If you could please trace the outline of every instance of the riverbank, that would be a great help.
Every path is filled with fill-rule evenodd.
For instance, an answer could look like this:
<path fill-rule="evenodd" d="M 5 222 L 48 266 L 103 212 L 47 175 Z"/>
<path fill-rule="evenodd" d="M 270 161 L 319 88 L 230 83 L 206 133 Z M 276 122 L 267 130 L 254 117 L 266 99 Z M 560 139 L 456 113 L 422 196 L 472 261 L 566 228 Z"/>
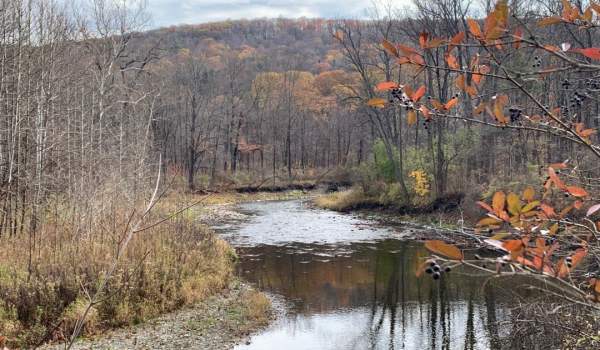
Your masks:
<path fill-rule="evenodd" d="M 154 276 L 140 277 L 137 287 L 128 289 L 137 295 L 146 294 L 145 298 L 134 299 L 125 292 L 125 300 L 111 306 L 119 311 L 120 318 L 107 322 L 103 304 L 94 307 L 84 331 L 83 340 L 78 341 L 76 348 L 121 349 L 139 348 L 166 349 L 192 348 L 203 349 L 224 349 L 244 341 L 248 334 L 267 325 L 278 309 L 272 307 L 269 297 L 234 277 L 233 272 L 237 257 L 234 250 L 223 240 L 218 237 L 210 227 L 227 222 L 234 222 L 244 219 L 244 215 L 235 211 L 233 207 L 237 203 L 304 198 L 308 195 L 305 191 L 298 190 L 275 193 L 245 193 L 229 192 L 206 195 L 178 193 L 171 193 L 163 198 L 157 206 L 161 217 L 167 216 L 192 203 L 199 203 L 178 214 L 175 219 L 169 220 L 158 226 L 159 231 L 147 233 L 144 239 L 135 239 L 131 242 L 135 248 L 130 251 L 132 262 L 123 265 L 131 265 L 138 253 L 148 250 L 150 242 L 158 254 L 148 254 L 142 258 L 144 267 L 154 266 L 154 260 L 167 260 L 159 266 L 159 272 L 167 268 L 170 255 L 184 253 L 178 264 L 181 274 L 160 273 L 163 277 Z M 59 341 L 68 337 L 71 326 L 83 309 L 83 300 L 76 298 L 77 302 L 63 312 L 59 321 L 62 325 L 56 328 L 53 333 L 46 331 L 46 339 L 52 342 L 46 348 L 57 349 L 65 346 Z M 7 338 L 8 344 L 32 344 L 36 338 L 18 338 L 19 333 L 15 330 L 16 337 Z M 170 286 L 165 295 L 159 293 L 160 285 L 151 284 L 145 288 L 149 280 L 163 279 L 162 285 Z M 191 233 L 169 238 L 165 235 L 172 230 Z M 0 318 L 0 326 L 5 327 L 10 320 Z M 140 276 L 145 276 L 153 273 L 147 271 Z M 159 300 L 169 298 L 168 304 Z M 153 302 L 158 306 L 151 309 Z M 72 293 L 77 293 L 76 285 Z"/>
<path fill-rule="evenodd" d="M 450 194 L 434 201 L 410 207 L 386 202 L 377 197 L 370 196 L 355 188 L 352 188 L 344 191 L 328 193 L 314 197 L 312 202 L 315 207 L 346 213 L 355 213 L 375 220 L 381 224 L 396 227 L 402 226 L 409 229 L 411 239 L 420 240 L 446 238 L 444 234 L 453 234 L 459 236 L 454 238 L 460 241 L 471 235 L 467 227 L 473 227 L 477 220 L 472 214 L 466 214 L 462 209 L 463 196 L 459 194 Z"/>
<path fill-rule="evenodd" d="M 218 350 L 231 348 L 237 344 L 249 342 L 248 335 L 265 327 L 281 310 L 272 307 L 269 297 L 236 278 L 232 280 L 227 288 L 203 301 L 177 311 L 169 313 L 135 326 L 112 330 L 96 337 L 81 340 L 74 345 L 73 349 L 147 349 L 164 350 L 187 349 Z M 64 348 L 63 344 L 41 347 L 45 350 L 58 350 Z"/>
<path fill-rule="evenodd" d="M 214 223 L 232 220 L 231 204 L 249 201 L 278 200 L 300 198 L 308 194 L 304 191 L 298 190 L 278 193 L 217 193 L 208 195 L 186 194 L 172 192 L 164 196 L 140 226 L 150 226 L 134 235 L 117 263 L 114 273 L 108 278 L 105 289 L 89 310 L 81 336 L 94 339 L 115 329 L 126 329 L 192 307 L 218 296 L 215 306 L 219 311 L 226 302 L 234 310 L 250 299 L 248 306 L 256 305 L 258 309 L 249 312 L 255 316 L 243 318 L 233 329 L 250 331 L 264 324 L 269 312 L 268 303 L 256 302 L 261 293 L 235 293 L 227 297 L 234 279 L 235 251 L 208 227 Z M 94 294 L 99 283 L 115 261 L 115 250 L 123 239 L 123 232 L 130 224 L 133 207 L 122 206 L 96 214 L 87 228 L 72 227 L 71 215 L 77 215 L 77 209 L 61 208 L 56 216 L 49 216 L 43 232 L 38 232 L 40 239 L 35 241 L 35 255 L 22 254 L 32 247 L 20 237 L 0 237 L 4 249 L 0 253 L 0 345 L 12 348 L 32 348 L 44 343 L 60 343 L 69 338 L 77 321 L 89 306 L 89 296 Z M 153 227 L 153 222 L 162 222 Z M 238 339 L 229 333 L 231 339 Z"/>

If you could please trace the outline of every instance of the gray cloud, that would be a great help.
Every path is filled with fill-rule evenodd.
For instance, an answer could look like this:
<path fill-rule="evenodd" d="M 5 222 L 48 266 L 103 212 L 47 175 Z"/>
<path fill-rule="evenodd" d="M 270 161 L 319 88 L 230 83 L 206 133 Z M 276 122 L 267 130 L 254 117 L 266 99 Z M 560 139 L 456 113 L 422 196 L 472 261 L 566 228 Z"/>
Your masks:
<path fill-rule="evenodd" d="M 193 24 L 231 19 L 272 17 L 287 17 L 291 18 L 306 17 L 321 17 L 330 18 L 345 17 L 356 18 L 363 17 L 365 9 L 371 6 L 371 2 L 367 0 L 349 0 L 343 1 L 325 0 L 222 0 L 148 0 L 148 9 L 152 15 L 154 27 L 167 26 L 181 24 Z"/>

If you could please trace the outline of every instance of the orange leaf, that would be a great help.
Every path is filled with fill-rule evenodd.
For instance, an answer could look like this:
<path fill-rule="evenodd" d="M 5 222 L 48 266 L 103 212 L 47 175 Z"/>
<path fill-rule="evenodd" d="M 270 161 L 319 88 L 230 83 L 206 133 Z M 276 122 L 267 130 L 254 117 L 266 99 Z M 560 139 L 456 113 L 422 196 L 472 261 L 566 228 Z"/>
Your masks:
<path fill-rule="evenodd" d="M 480 27 L 477 21 L 473 19 L 467 19 L 467 24 L 470 31 L 476 38 L 483 38 L 483 35 Z"/>
<path fill-rule="evenodd" d="M 456 57 L 451 54 L 447 54 L 446 57 L 446 61 L 449 67 L 453 69 L 459 69 L 460 67 L 456 58 Z"/>
<path fill-rule="evenodd" d="M 555 168 L 549 167 L 548 169 L 548 173 L 550 178 L 559 189 L 564 190 L 566 189 L 566 186 L 562 181 L 557 175 L 554 169 Z"/>
<path fill-rule="evenodd" d="M 426 88 L 425 86 L 421 86 L 418 90 L 413 93 L 411 97 L 411 100 L 416 103 L 417 102 L 424 96 L 426 92 Z"/>
<path fill-rule="evenodd" d="M 588 193 L 583 189 L 579 187 L 573 186 L 568 186 L 565 190 L 575 197 L 584 197 L 588 196 Z"/>
<path fill-rule="evenodd" d="M 519 239 L 514 239 L 516 240 L 508 240 L 503 242 L 502 245 L 504 249 L 510 252 L 512 252 L 519 251 L 523 246 L 523 241 Z"/>
<path fill-rule="evenodd" d="M 456 106 L 458 102 L 458 98 L 454 97 L 453 98 L 446 102 L 445 106 L 444 104 L 444 108 L 445 110 L 449 110 L 451 109 L 455 106 Z"/>
<path fill-rule="evenodd" d="M 587 138 L 592 135 L 596 133 L 598 131 L 595 129 L 586 129 L 578 132 L 579 135 L 583 138 Z"/>
<path fill-rule="evenodd" d="M 540 206 L 540 207 L 546 216 L 550 218 L 556 216 L 556 213 L 554 209 L 548 205 L 542 203 Z"/>
<path fill-rule="evenodd" d="M 583 259 L 587 255 L 588 251 L 586 248 L 578 248 L 575 252 L 571 257 L 571 267 L 569 268 L 566 263 L 564 259 L 561 259 L 558 264 L 557 269 L 558 273 L 558 277 L 563 278 L 567 276 Z"/>
<path fill-rule="evenodd" d="M 425 242 L 425 248 L 434 253 L 444 256 L 453 260 L 463 260 L 463 254 L 460 249 L 453 245 L 451 245 L 439 240 L 430 240 Z"/>
<path fill-rule="evenodd" d="M 492 207 L 493 209 L 497 214 L 504 210 L 506 196 L 504 192 L 500 191 L 499 191 L 494 194 L 492 201 Z"/>
<path fill-rule="evenodd" d="M 386 91 L 398 88 L 398 84 L 397 84 L 393 82 L 382 82 L 378 84 L 377 85 L 375 89 L 377 91 Z"/>
<path fill-rule="evenodd" d="M 494 104 L 494 115 L 496 119 L 499 123 L 504 124 L 508 123 L 509 119 L 505 117 L 504 112 L 504 105 L 501 99 L 497 98 Z"/>

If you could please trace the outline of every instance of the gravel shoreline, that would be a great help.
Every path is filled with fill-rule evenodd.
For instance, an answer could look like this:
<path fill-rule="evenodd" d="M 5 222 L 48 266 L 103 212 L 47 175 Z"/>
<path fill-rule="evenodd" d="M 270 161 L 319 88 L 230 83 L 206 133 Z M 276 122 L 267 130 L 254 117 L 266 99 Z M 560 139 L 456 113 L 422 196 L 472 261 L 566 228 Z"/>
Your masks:
<path fill-rule="evenodd" d="M 236 279 L 231 285 L 229 289 L 199 304 L 166 314 L 138 325 L 109 331 L 92 339 L 81 339 L 71 349 L 159 349 L 163 350 L 172 349 L 200 349 L 209 350 L 232 349 L 236 344 L 249 343 L 251 334 L 259 331 L 265 328 L 277 318 L 284 314 L 284 305 L 273 296 L 267 295 L 271 303 L 268 322 L 246 319 L 240 316 L 238 310 L 244 302 L 243 298 L 246 292 L 255 290 L 249 284 Z M 65 344 L 54 344 L 41 347 L 41 349 L 53 350 L 64 349 Z"/>

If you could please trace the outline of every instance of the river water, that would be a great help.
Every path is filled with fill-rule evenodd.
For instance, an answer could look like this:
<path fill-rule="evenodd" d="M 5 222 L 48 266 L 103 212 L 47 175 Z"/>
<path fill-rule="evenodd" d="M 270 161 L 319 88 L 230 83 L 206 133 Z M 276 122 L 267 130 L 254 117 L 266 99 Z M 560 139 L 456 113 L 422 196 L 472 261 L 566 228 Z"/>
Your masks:
<path fill-rule="evenodd" d="M 420 243 L 401 238 L 409 233 L 401 228 L 387 228 L 360 217 L 312 208 L 302 201 L 280 201 L 242 204 L 238 210 L 249 215 L 247 220 L 229 227 L 221 227 L 222 236 L 235 246 L 240 257 L 239 274 L 261 289 L 281 297 L 289 305 L 287 314 L 262 332 L 252 337 L 249 344 L 241 345 L 236 349 L 328 350 L 332 349 L 500 349 L 502 341 L 507 335 L 498 324 L 509 318 L 509 310 L 492 288 L 483 288 L 484 278 L 455 271 L 442 275 L 441 280 L 435 281 L 426 275 L 416 279 L 415 272 L 419 258 L 428 255 Z"/>

